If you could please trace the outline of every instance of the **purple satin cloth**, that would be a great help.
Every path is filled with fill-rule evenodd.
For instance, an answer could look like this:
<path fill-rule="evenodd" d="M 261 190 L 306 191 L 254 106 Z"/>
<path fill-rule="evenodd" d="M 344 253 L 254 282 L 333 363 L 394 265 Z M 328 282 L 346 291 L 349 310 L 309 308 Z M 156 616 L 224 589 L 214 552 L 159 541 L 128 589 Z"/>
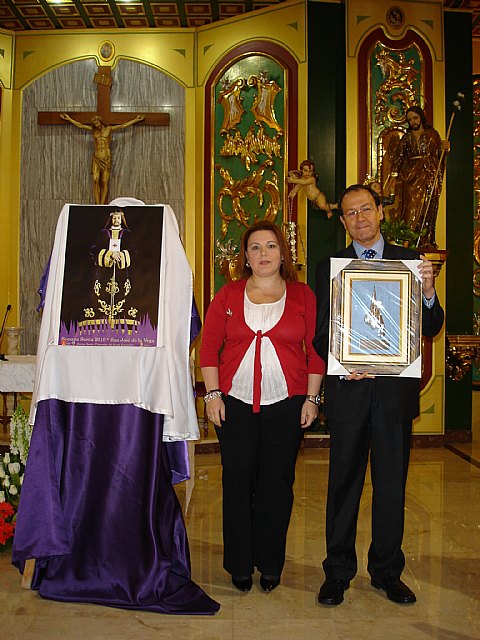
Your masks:
<path fill-rule="evenodd" d="M 195 299 L 196 298 L 192 297 L 191 321 L 190 328 L 190 344 L 192 344 L 200 332 L 202 325 L 201 320 L 196 303 Z"/>
<path fill-rule="evenodd" d="M 36 565 L 32 586 L 44 598 L 62 601 L 87 602 L 117 607 L 173 614 L 214 614 L 220 606 L 191 580 L 188 542 L 180 505 L 173 488 L 168 454 L 162 441 L 163 417 L 129 405 L 96 405 L 47 400 L 39 403 L 22 490 L 11 561 L 22 571 L 26 558 L 36 558 Z"/>
<path fill-rule="evenodd" d="M 50 255 L 41 277 L 38 290 L 38 294 L 40 295 L 40 301 L 36 309 L 37 313 L 44 309 L 45 304 L 46 290 L 48 281 L 49 273 L 51 262 L 51 255 Z"/>

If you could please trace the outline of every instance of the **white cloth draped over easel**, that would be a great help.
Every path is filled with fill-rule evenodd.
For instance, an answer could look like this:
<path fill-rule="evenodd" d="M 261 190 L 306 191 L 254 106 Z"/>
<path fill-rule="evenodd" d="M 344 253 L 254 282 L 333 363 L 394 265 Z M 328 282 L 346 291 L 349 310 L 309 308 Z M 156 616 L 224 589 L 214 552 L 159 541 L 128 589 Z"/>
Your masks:
<path fill-rule="evenodd" d="M 58 345 L 67 235 L 70 205 L 66 204 L 60 213 L 51 260 L 45 306 L 38 344 L 36 377 L 30 420 L 34 422 L 37 402 L 48 399 L 97 404 L 130 404 L 164 416 L 164 441 L 197 440 L 199 435 L 189 363 L 190 323 L 180 320 L 190 318 L 193 292 L 193 277 L 179 235 L 178 224 L 170 205 L 157 204 L 164 210 L 157 335 L 157 347 L 125 347 L 97 346 L 93 348 Z M 109 204 L 123 207 L 145 205 L 141 201 L 131 198 L 117 198 Z M 108 378 L 103 374 L 109 372 Z"/>

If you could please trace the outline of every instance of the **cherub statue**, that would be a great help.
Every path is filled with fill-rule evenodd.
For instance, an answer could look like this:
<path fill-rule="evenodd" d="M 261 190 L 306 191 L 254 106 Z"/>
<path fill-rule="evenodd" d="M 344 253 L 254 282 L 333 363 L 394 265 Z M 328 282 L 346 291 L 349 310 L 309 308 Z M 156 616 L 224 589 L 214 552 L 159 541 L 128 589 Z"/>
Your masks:
<path fill-rule="evenodd" d="M 328 218 L 332 218 L 332 209 L 336 208 L 336 204 L 330 204 L 327 200 L 326 196 L 317 186 L 317 176 L 314 163 L 309 160 L 305 160 L 301 162 L 299 170 L 289 171 L 286 179 L 288 183 L 295 185 L 288 195 L 289 199 L 293 199 L 297 194 L 299 190 L 303 188 L 307 199 L 311 202 L 313 207 L 326 212 Z"/>

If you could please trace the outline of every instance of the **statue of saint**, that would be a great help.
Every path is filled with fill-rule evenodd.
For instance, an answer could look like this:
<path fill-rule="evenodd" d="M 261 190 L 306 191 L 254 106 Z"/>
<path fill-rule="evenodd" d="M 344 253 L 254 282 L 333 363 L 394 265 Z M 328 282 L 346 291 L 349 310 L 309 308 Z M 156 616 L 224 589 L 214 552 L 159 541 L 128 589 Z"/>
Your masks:
<path fill-rule="evenodd" d="M 450 143 L 446 140 L 442 140 L 438 132 L 427 123 L 423 110 L 416 105 L 408 109 L 406 113 L 408 129 L 399 142 L 392 160 L 390 175 L 384 188 L 387 193 L 395 193 L 395 200 L 398 204 L 395 219 L 404 221 L 408 227 L 417 233 L 423 232 L 420 242 L 422 247 L 436 248 L 435 235 L 435 228 L 445 162 L 445 152 L 450 151 Z"/>
<path fill-rule="evenodd" d="M 303 160 L 300 165 L 300 170 L 289 171 L 286 178 L 287 182 L 295 185 L 288 195 L 288 199 L 293 199 L 297 194 L 299 190 L 303 188 L 307 199 L 311 202 L 313 207 L 317 209 L 326 211 L 328 219 L 332 217 L 332 209 L 336 208 L 336 204 L 330 204 L 325 195 L 317 186 L 317 176 L 315 173 L 315 168 L 314 163 L 309 160 Z"/>
<path fill-rule="evenodd" d="M 92 161 L 92 171 L 95 204 L 107 204 L 108 189 L 111 167 L 111 152 L 110 148 L 113 132 L 120 129 L 124 129 L 145 119 L 145 115 L 138 115 L 130 121 L 117 125 L 105 125 L 100 116 L 96 115 L 92 120 L 92 125 L 86 125 L 79 122 L 74 119 L 66 113 L 61 113 L 60 117 L 78 128 L 92 131 L 94 141 L 95 149 Z"/>

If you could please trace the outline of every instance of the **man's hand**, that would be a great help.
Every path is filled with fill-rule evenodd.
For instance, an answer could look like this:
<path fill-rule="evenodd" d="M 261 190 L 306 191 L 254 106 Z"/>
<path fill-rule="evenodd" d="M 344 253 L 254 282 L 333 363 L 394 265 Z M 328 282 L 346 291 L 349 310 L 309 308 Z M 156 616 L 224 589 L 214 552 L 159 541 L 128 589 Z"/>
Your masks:
<path fill-rule="evenodd" d="M 351 380 L 373 379 L 376 377 L 372 375 L 367 372 L 352 371 L 348 376 L 345 376 L 345 379 L 350 381 Z"/>
<path fill-rule="evenodd" d="M 419 266 L 419 270 L 422 280 L 422 291 L 425 298 L 430 299 L 434 296 L 435 292 L 434 283 L 435 278 L 434 277 L 433 266 L 432 262 L 427 259 L 424 255 L 421 255 L 422 264 Z"/>

